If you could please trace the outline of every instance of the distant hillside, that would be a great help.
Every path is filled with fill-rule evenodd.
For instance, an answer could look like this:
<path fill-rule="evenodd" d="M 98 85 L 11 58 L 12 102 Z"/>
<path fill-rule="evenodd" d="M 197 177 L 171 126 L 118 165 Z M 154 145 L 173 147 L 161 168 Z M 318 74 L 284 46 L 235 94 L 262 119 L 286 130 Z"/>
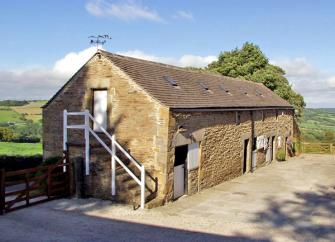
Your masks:
<path fill-rule="evenodd" d="M 11 123 L 21 123 L 26 121 L 27 120 L 31 120 L 35 122 L 41 120 L 42 118 L 42 111 L 41 107 L 47 102 L 42 100 L 27 101 L 7 100 L 2 100 L 4 101 L 0 101 L 0 127 L 2 122 L 2 124 Z"/>
<path fill-rule="evenodd" d="M 304 141 L 309 142 L 335 142 L 335 108 L 328 108 L 326 109 L 305 109 L 303 117 L 299 121 L 302 134 Z"/>
<path fill-rule="evenodd" d="M 29 104 L 29 102 L 25 100 L 0 100 L 0 106 L 21 106 Z"/>
<path fill-rule="evenodd" d="M 325 109 L 321 109 L 319 110 L 324 110 L 330 112 L 335 113 L 335 108 L 323 108 Z"/>

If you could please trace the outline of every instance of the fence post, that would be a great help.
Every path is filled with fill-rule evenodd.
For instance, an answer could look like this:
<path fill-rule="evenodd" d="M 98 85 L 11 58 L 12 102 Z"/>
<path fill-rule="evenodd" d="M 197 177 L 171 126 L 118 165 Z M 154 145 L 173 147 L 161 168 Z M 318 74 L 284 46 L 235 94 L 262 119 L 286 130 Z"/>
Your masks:
<path fill-rule="evenodd" d="M 49 200 L 51 197 L 51 167 L 49 164 L 47 171 L 47 196 Z"/>
<path fill-rule="evenodd" d="M 28 206 L 30 203 L 29 198 L 30 200 L 30 189 L 29 180 L 27 174 L 25 174 L 25 178 L 26 190 L 26 205 Z"/>
<path fill-rule="evenodd" d="M 5 169 L 1 169 L 0 172 L 0 215 L 3 215 L 5 207 Z"/>
<path fill-rule="evenodd" d="M 69 196 L 72 196 L 73 192 L 73 165 L 69 158 L 68 152 L 66 155 L 66 159 L 68 164 L 69 170 L 68 168 L 69 175 L 68 173 L 69 179 Z"/>
<path fill-rule="evenodd" d="M 112 149 L 111 170 L 112 175 L 111 178 L 111 188 L 112 196 L 115 196 L 116 194 L 116 170 L 115 157 L 116 153 L 115 148 L 116 148 L 115 141 L 115 136 L 113 133 L 111 143 Z"/>
<path fill-rule="evenodd" d="M 330 154 L 334 154 L 334 147 L 332 143 L 330 143 Z"/>

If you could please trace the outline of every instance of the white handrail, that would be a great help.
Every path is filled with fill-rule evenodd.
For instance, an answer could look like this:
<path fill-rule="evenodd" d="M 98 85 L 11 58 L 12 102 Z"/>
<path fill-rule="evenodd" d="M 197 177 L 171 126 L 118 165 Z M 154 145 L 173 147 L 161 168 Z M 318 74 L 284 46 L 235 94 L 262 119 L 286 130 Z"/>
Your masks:
<path fill-rule="evenodd" d="M 142 165 L 140 165 L 138 161 L 137 161 L 130 155 L 129 154 L 116 140 L 114 140 L 116 145 L 128 159 L 129 159 L 139 168 L 137 169 L 141 169 Z M 90 118 L 104 134 L 106 134 L 108 138 L 112 140 L 112 136 L 101 126 L 91 114 L 87 111 L 87 113 Z M 91 133 L 93 131 L 92 129 Z"/>
<path fill-rule="evenodd" d="M 128 175 L 131 175 L 134 180 L 140 185 L 141 185 L 141 182 L 136 176 L 123 162 L 116 156 L 115 157 L 116 161 L 130 174 Z"/>
<path fill-rule="evenodd" d="M 115 177 L 115 161 L 117 161 L 127 172 L 140 186 L 141 190 L 141 208 L 144 209 L 145 203 L 145 167 L 136 160 L 115 140 L 115 135 L 111 136 L 95 119 L 89 112 L 87 109 L 83 112 L 68 112 L 64 109 L 63 116 L 63 144 L 64 150 L 66 149 L 67 135 L 67 129 L 85 129 L 85 152 L 86 174 L 89 175 L 89 133 L 91 133 L 106 150 L 110 154 L 112 158 L 112 195 L 115 195 L 115 184 L 116 186 Z M 141 172 L 140 179 L 126 166 L 116 154 L 115 150 L 116 145 L 128 159 L 132 161 Z M 88 119 L 91 119 L 96 125 L 111 141 L 113 148 L 108 147 L 105 142 L 101 139 L 89 125 Z M 77 115 L 81 115 L 85 116 L 85 125 L 68 125 L 67 118 L 69 116 L 74 116 Z"/>
<path fill-rule="evenodd" d="M 113 155 L 113 153 L 111 149 L 104 143 L 106 142 L 103 142 L 97 134 L 90 128 L 89 129 L 90 132 L 99 142 L 108 152 L 109 153 L 111 154 L 109 155 Z"/>
<path fill-rule="evenodd" d="M 112 136 L 103 128 L 99 122 L 97 122 L 95 118 L 87 111 L 87 113 L 89 117 L 97 126 L 103 133 L 107 135 L 108 138 L 112 139 Z"/>
<path fill-rule="evenodd" d="M 67 115 L 70 116 L 86 115 L 86 113 L 84 112 L 67 112 Z"/>
<path fill-rule="evenodd" d="M 138 169 L 142 169 L 140 168 L 144 165 L 140 165 L 130 154 L 129 156 L 129 153 L 125 150 L 124 149 L 115 139 L 115 143 L 118 148 L 125 154 L 127 158 L 131 160 L 138 168 Z"/>

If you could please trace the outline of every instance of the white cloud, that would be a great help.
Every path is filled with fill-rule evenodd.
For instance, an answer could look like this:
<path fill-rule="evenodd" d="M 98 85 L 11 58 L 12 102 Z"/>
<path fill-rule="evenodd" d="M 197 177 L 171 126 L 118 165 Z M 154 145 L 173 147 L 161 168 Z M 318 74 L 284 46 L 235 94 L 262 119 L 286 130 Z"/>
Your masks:
<path fill-rule="evenodd" d="M 53 69 L 54 72 L 63 74 L 64 75 L 69 76 L 73 75 L 75 70 L 77 70 L 87 62 L 93 55 L 96 51 L 96 47 L 91 47 L 86 49 L 85 49 L 77 53 L 75 52 L 71 52 L 61 59 L 55 62 Z"/>
<path fill-rule="evenodd" d="M 192 13 L 187 11 L 181 10 L 179 10 L 179 12 L 178 10 L 174 16 L 174 18 L 181 19 L 194 20 L 194 17 Z"/>
<path fill-rule="evenodd" d="M 321 70 L 313 66 L 307 59 L 303 57 L 288 59 L 271 60 L 272 64 L 279 66 L 286 71 L 286 76 L 292 85 L 295 90 L 303 95 L 308 107 L 335 107 L 335 75 Z"/>
<path fill-rule="evenodd" d="M 91 47 L 78 52 L 71 52 L 67 54 L 62 58 L 56 61 L 52 67 L 38 67 L 22 69 L 0 70 L 0 84 L 2 88 L 0 90 L 0 99 L 48 99 L 84 64 L 88 61 L 91 56 L 95 53 L 96 49 L 95 47 Z M 138 58 L 175 65 L 184 67 L 187 66 L 203 67 L 217 58 L 214 56 L 207 56 L 185 55 L 178 59 L 170 57 L 163 57 L 145 54 L 144 52 L 137 50 L 132 51 L 120 52 L 118 53 L 121 54 Z"/>
<path fill-rule="evenodd" d="M 71 52 L 61 59 L 56 61 L 52 68 L 43 67 L 31 68 L 17 70 L 0 70 L 0 84 L 2 88 L 0 90 L 0 99 L 48 99 L 84 64 L 95 53 L 96 49 L 95 47 L 91 47 L 77 53 Z"/>
<path fill-rule="evenodd" d="M 132 1 L 114 3 L 108 0 L 90 0 L 86 5 L 86 10 L 92 15 L 99 17 L 114 17 L 123 20 L 127 21 L 132 20 L 141 19 L 158 22 L 164 22 L 164 20 L 157 12 L 139 4 Z"/>
<path fill-rule="evenodd" d="M 333 76 L 329 78 L 328 77 L 327 82 L 330 86 L 335 88 L 335 76 Z M 335 93 L 334 94 L 335 96 Z M 335 107 L 335 104 L 334 105 Z"/>
<path fill-rule="evenodd" d="M 178 66 L 182 67 L 186 67 L 190 66 L 195 67 L 204 67 L 208 65 L 210 63 L 215 60 L 217 60 L 217 56 L 206 56 L 188 55 L 184 55 L 179 58 L 168 57 L 164 57 L 147 54 L 139 50 L 129 50 L 131 51 L 118 52 L 118 55 L 119 54 L 136 58 L 142 59 L 169 64 Z"/>

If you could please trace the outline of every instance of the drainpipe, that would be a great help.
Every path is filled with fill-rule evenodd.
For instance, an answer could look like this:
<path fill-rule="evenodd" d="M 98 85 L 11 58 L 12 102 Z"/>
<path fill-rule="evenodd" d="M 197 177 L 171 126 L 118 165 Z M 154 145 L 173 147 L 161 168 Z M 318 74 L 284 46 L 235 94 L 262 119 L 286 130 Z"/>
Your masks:
<path fill-rule="evenodd" d="M 254 172 L 256 168 L 256 162 L 257 156 L 256 154 L 258 153 L 254 154 L 254 148 L 255 150 L 254 143 L 255 131 L 255 127 L 253 111 L 250 111 L 251 121 L 251 145 L 252 143 L 251 148 L 251 170 L 249 171 Z"/>

